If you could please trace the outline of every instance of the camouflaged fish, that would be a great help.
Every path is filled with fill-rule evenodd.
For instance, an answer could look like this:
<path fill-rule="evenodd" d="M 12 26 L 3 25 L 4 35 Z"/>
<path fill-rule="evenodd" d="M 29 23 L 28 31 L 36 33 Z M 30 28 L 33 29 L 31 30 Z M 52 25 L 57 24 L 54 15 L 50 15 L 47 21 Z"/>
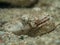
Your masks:
<path fill-rule="evenodd" d="M 10 22 L 7 23 L 3 25 L 3 29 L 4 27 L 5 31 L 12 32 L 17 35 L 24 35 L 33 36 L 31 37 L 39 36 L 40 34 L 40 36 L 46 33 L 48 33 L 52 31 L 56 28 L 55 22 L 54 22 L 52 17 L 48 15 L 40 15 L 34 16 L 36 15 L 32 16 L 34 15 L 24 15 L 20 16 L 20 19 L 18 20 L 15 19 Z"/>

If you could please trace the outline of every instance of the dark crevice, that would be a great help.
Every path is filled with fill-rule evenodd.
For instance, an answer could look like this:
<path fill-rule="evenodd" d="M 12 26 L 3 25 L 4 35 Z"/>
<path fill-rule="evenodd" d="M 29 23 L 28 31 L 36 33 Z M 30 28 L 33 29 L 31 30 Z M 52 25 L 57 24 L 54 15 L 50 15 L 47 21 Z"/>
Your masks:
<path fill-rule="evenodd" d="M 0 2 L 0 8 L 30 8 L 34 7 L 35 4 L 37 4 L 38 0 L 33 3 L 31 5 L 22 7 L 21 5 L 17 6 L 18 5 L 13 5 L 10 3 L 4 2 Z"/>
<path fill-rule="evenodd" d="M 4 2 L 0 2 L 0 8 L 8 8 L 12 5 L 10 3 Z"/>

